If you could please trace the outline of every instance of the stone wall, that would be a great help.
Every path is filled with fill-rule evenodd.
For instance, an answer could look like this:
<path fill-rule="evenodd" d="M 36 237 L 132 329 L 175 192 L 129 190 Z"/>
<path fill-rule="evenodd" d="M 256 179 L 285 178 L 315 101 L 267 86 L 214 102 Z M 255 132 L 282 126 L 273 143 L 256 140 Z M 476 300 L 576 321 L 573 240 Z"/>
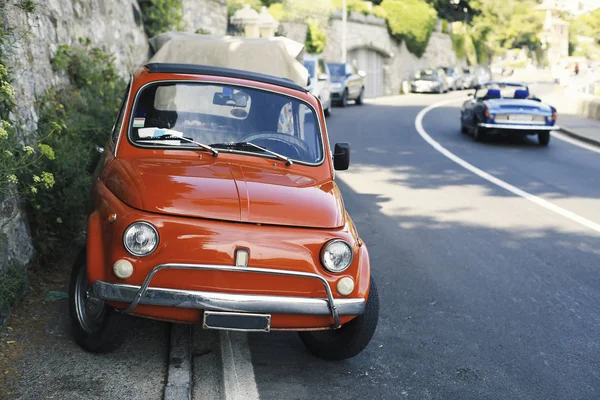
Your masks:
<path fill-rule="evenodd" d="M 226 0 L 183 0 L 183 30 L 188 32 L 209 33 L 215 35 L 225 35 L 227 28 L 227 15 Z"/>
<path fill-rule="evenodd" d="M 16 4 L 18 0 L 9 0 L 4 13 L 0 18 L 6 26 L 15 30 L 15 36 L 6 65 L 13 71 L 17 107 L 15 118 L 24 135 L 36 129 L 38 117 L 36 111 L 36 97 L 46 92 L 48 88 L 66 83 L 66 77 L 53 71 L 51 61 L 58 47 L 63 44 L 72 45 L 89 37 L 92 44 L 114 55 L 117 68 L 124 77 L 147 60 L 149 53 L 148 39 L 144 31 L 141 12 L 137 0 L 52 0 L 36 1 L 36 11 L 28 17 Z M 12 260 L 24 265 L 32 259 L 33 251 L 26 216 L 15 200 L 0 198 L 0 272 Z M 195 32 L 199 27 L 214 34 L 224 34 L 227 26 L 227 14 L 225 0 L 184 0 L 184 23 L 186 30 Z"/>
<path fill-rule="evenodd" d="M 410 53 L 403 42 L 399 43 L 389 35 L 385 21 L 382 19 L 353 12 L 348 18 L 347 27 L 347 52 L 364 47 L 377 52 L 383 57 L 384 95 L 398 95 L 403 80 L 407 80 L 417 69 L 438 67 L 457 64 L 457 57 L 452 48 L 452 42 L 449 35 L 438 32 L 433 32 L 425 52 L 421 58 Z M 342 60 L 342 50 L 341 46 L 342 28 L 341 14 L 337 13 L 332 18 L 327 28 L 327 43 L 323 55 L 327 61 L 338 62 Z"/>
<path fill-rule="evenodd" d="M 287 21 L 282 21 L 279 26 L 278 34 L 298 42 L 303 43 L 305 42 L 308 27 L 305 23 L 301 22 Z"/>

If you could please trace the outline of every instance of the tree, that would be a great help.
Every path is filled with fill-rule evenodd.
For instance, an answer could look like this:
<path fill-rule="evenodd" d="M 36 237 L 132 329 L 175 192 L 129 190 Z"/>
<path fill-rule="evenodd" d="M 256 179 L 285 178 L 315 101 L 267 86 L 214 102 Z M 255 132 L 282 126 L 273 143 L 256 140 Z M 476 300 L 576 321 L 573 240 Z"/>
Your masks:
<path fill-rule="evenodd" d="M 419 57 L 423 55 L 427 47 L 431 34 L 435 28 L 437 17 L 437 13 L 435 9 L 423 0 L 384 0 L 381 4 L 387 15 L 388 26 L 391 33 L 396 39 L 404 41 L 409 51 Z"/>

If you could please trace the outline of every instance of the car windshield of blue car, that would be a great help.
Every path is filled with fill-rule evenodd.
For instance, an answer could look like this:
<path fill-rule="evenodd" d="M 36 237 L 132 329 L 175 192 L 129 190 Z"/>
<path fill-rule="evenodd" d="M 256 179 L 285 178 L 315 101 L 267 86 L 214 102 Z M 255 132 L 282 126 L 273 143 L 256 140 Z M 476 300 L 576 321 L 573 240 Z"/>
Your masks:
<path fill-rule="evenodd" d="M 476 98 L 484 100 L 495 99 L 527 99 L 529 96 L 529 92 L 527 86 L 519 85 L 493 84 L 485 85 L 479 88 L 476 93 Z"/>
<path fill-rule="evenodd" d="M 304 66 L 308 71 L 310 77 L 316 76 L 315 75 L 315 62 L 313 61 L 304 61 Z"/>
<path fill-rule="evenodd" d="M 346 65 L 342 63 L 329 63 L 328 65 L 330 72 L 331 76 L 336 77 L 344 77 L 345 75 L 346 69 Z"/>
<path fill-rule="evenodd" d="M 315 111 L 309 104 L 295 98 L 263 90 L 219 84 L 161 82 L 147 86 L 138 94 L 131 118 L 129 139 L 138 147 L 198 148 L 190 140 L 213 147 L 221 151 L 250 155 L 269 156 L 267 152 L 246 144 L 251 143 L 299 162 L 311 164 L 321 163 L 323 156 L 323 140 Z"/>

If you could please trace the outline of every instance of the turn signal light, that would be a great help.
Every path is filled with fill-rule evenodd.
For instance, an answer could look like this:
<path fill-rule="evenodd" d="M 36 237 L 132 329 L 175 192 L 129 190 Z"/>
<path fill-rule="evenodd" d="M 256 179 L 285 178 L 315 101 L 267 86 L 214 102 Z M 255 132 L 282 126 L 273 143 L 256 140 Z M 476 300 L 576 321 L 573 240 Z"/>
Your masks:
<path fill-rule="evenodd" d="M 486 117 L 490 117 L 489 109 L 487 107 L 485 108 L 485 112 L 484 114 Z"/>
<path fill-rule="evenodd" d="M 557 113 L 555 110 L 552 115 L 552 118 L 555 122 L 557 119 Z"/>

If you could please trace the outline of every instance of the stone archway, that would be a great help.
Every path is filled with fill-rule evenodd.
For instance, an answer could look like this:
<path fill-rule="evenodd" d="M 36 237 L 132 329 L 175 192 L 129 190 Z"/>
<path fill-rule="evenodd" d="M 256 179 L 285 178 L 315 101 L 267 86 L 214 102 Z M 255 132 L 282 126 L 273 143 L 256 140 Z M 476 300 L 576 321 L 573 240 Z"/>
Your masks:
<path fill-rule="evenodd" d="M 384 68 L 385 60 L 390 55 L 374 47 L 366 46 L 361 47 L 355 47 L 349 50 L 347 54 L 347 58 L 348 62 L 354 64 L 358 69 L 363 71 L 366 73 L 365 82 L 365 97 L 377 97 L 385 94 L 385 83 Z"/>

